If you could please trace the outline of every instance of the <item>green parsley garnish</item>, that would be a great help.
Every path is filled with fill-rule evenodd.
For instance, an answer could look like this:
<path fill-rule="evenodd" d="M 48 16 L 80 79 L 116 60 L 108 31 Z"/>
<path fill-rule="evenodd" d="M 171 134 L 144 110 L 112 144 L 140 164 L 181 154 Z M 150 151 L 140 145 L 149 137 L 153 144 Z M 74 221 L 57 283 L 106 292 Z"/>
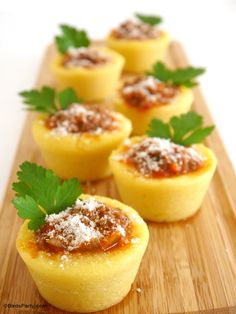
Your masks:
<path fill-rule="evenodd" d="M 83 30 L 79 30 L 74 27 L 67 25 L 60 25 L 60 27 L 62 34 L 61 36 L 56 36 L 55 38 L 55 42 L 58 49 L 62 54 L 66 53 L 68 49 L 72 47 L 74 48 L 87 47 L 90 45 L 90 41 L 88 37 L 86 32 Z"/>
<path fill-rule="evenodd" d="M 66 109 L 73 103 L 81 103 L 82 101 L 82 99 L 78 98 L 75 92 L 72 88 L 67 88 L 62 91 L 58 93 L 57 94 L 57 101 L 58 101 L 60 105 L 60 109 Z"/>
<path fill-rule="evenodd" d="M 202 127 L 203 123 L 203 117 L 194 112 L 189 112 L 179 116 L 175 116 L 170 119 L 169 123 L 165 123 L 158 119 L 153 119 L 149 125 L 149 128 L 146 134 L 150 137 L 156 137 L 168 139 L 177 144 L 188 146 L 202 142 L 213 130 L 215 126 Z"/>
<path fill-rule="evenodd" d="M 181 85 L 190 88 L 198 84 L 195 80 L 196 77 L 204 73 L 206 69 L 202 68 L 189 67 L 183 68 L 179 68 L 175 70 L 171 70 L 166 67 L 163 63 L 158 61 L 153 66 L 152 71 L 146 73 L 149 75 L 156 77 L 159 80 L 166 83 L 174 85 Z"/>
<path fill-rule="evenodd" d="M 16 192 L 16 196 L 12 202 L 17 210 L 18 215 L 22 218 L 30 220 L 28 226 L 29 229 L 36 230 L 44 223 L 46 215 L 49 214 L 58 213 L 73 205 L 78 197 L 82 192 L 79 181 L 75 178 L 69 179 L 62 182 L 60 178 L 53 173 L 53 171 L 49 170 L 30 162 L 25 162 L 20 166 L 20 170 L 17 174 L 19 181 L 12 184 L 12 189 Z"/>
<path fill-rule="evenodd" d="M 134 15 L 141 21 L 152 26 L 159 24 L 163 22 L 163 20 L 160 16 L 148 15 L 138 14 L 138 13 Z"/>
<path fill-rule="evenodd" d="M 60 92 L 56 93 L 54 89 L 49 87 L 45 86 L 40 90 L 35 90 L 35 89 L 27 91 L 20 92 L 19 95 L 22 96 L 24 104 L 26 105 L 26 109 L 32 111 L 36 111 L 45 113 L 52 114 L 61 109 L 65 109 L 73 103 L 81 103 L 82 100 L 78 98 L 75 92 L 72 88 L 67 88 Z"/>

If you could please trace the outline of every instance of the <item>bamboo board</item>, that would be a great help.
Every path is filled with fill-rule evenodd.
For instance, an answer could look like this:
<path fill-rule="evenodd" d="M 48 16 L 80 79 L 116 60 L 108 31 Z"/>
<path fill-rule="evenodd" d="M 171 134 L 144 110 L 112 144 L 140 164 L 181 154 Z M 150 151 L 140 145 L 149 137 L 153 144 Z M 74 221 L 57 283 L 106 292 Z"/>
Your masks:
<path fill-rule="evenodd" d="M 180 223 L 160 224 L 149 223 L 150 235 L 150 242 L 142 263 L 137 277 L 128 296 L 119 304 L 107 310 L 96 313 L 111 314 L 131 314 L 184 313 L 236 313 L 236 194 L 234 190 L 236 186 L 236 178 L 217 131 L 216 130 L 206 143 L 216 153 L 219 163 L 212 183 L 199 213 L 192 218 Z M 16 180 L 16 172 L 21 162 L 28 160 L 42 164 L 40 153 L 33 141 L 31 134 L 31 124 L 34 114 L 28 114 L 13 165 L 0 218 L 1 222 L 0 235 L 0 266 L 0 292 L 1 300 L 0 309 L 1 313 L 67 313 L 58 310 L 47 304 L 40 296 L 26 268 L 17 253 L 15 246 L 15 240 L 21 222 L 11 204 L 13 196 L 11 189 L 12 182 Z M 101 181 L 84 185 L 84 191 L 93 194 L 107 195 L 113 198 L 119 198 L 115 185 L 112 178 Z M 37 81 L 37 86 L 54 84 L 48 66 L 55 53 L 53 47 L 49 47 L 44 58 Z M 180 43 L 172 42 L 168 54 L 168 63 L 173 66 L 184 66 L 188 63 Z M 194 109 L 204 116 L 206 123 L 213 123 L 200 91 L 198 88 L 194 91 L 195 95 Z M 20 309 L 12 308 L 5 308 L 4 304 L 32 304 L 47 305 L 38 309 L 24 307 Z"/>

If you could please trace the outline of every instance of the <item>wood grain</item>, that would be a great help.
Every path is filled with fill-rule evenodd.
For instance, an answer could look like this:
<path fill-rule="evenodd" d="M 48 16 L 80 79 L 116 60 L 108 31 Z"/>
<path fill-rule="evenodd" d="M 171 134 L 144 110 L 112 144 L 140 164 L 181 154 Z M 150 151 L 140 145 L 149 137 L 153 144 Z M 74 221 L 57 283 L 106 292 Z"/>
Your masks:
<path fill-rule="evenodd" d="M 216 130 L 206 143 L 216 154 L 219 162 L 217 170 L 203 205 L 199 213 L 187 221 L 178 223 L 160 224 L 149 223 L 150 235 L 150 242 L 137 277 L 129 294 L 121 303 L 105 311 L 98 313 L 110 314 L 199 313 L 236 313 L 236 194 L 234 190 L 236 186 L 236 178 L 218 133 Z M 31 123 L 34 115 L 28 113 L 10 177 L 3 206 L 1 210 L 0 247 L 0 277 L 1 313 L 66 313 L 50 306 L 41 298 L 26 268 L 17 253 L 15 246 L 15 240 L 21 222 L 11 204 L 12 195 L 11 184 L 16 178 L 16 172 L 20 163 L 26 160 L 32 161 L 42 164 L 40 153 L 33 141 L 31 134 Z M 102 181 L 84 184 L 84 191 L 93 194 L 107 195 L 114 198 L 119 198 L 115 185 L 111 177 Z M 54 55 L 54 48 L 50 46 L 45 55 L 37 81 L 37 86 L 49 84 L 54 85 L 49 69 L 49 63 Z M 186 66 L 188 62 L 180 44 L 172 42 L 168 54 L 168 63 L 173 66 Z M 213 123 L 199 88 L 194 91 L 195 96 L 194 109 L 203 115 L 207 123 Z M 4 308 L 3 304 L 46 304 L 46 307 L 35 309 L 23 307 L 19 309 L 13 308 Z M 141 293 L 137 292 L 136 288 L 141 288 Z"/>

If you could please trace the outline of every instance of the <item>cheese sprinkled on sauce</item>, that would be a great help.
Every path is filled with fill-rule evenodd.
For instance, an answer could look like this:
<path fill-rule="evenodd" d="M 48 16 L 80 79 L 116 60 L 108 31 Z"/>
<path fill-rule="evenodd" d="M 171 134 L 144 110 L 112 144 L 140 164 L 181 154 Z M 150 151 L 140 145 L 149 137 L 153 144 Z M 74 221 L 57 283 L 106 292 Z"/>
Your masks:
<path fill-rule="evenodd" d="M 174 86 L 161 82 L 156 78 L 151 76 L 145 77 L 136 77 L 131 79 L 127 81 L 121 89 L 120 93 L 124 100 L 130 105 L 136 108 L 141 109 L 147 109 L 156 106 L 165 105 L 171 103 L 179 93 L 179 88 L 176 86 Z"/>
<path fill-rule="evenodd" d="M 113 247 L 126 244 L 131 234 L 131 221 L 122 211 L 116 208 L 112 208 L 105 204 L 97 201 L 93 198 L 86 200 L 82 200 L 78 199 L 73 207 L 61 212 L 57 214 L 51 214 L 46 217 L 45 223 L 36 234 L 37 242 L 40 248 L 58 251 L 64 251 L 71 252 L 76 250 L 79 251 L 84 251 L 101 250 L 105 251 Z"/>
<path fill-rule="evenodd" d="M 161 33 L 156 26 L 152 26 L 142 22 L 137 22 L 129 20 L 128 20 L 119 25 L 118 27 L 112 30 L 111 35 L 111 36 L 119 39 L 138 40 L 152 39 L 157 38 L 159 37 Z"/>
<path fill-rule="evenodd" d="M 187 147 L 173 143 L 169 139 L 153 138 L 146 138 L 135 144 L 131 143 L 125 146 L 126 148 L 125 152 L 114 156 L 115 159 L 120 161 L 125 162 L 136 169 L 141 174 L 146 177 L 168 177 L 176 175 L 184 174 L 198 170 L 202 166 L 204 162 L 204 158 L 195 149 L 191 147 Z"/>
<path fill-rule="evenodd" d="M 114 112 L 113 112 L 108 109 L 98 105 L 89 106 L 89 105 L 72 104 L 69 108 L 65 110 L 61 110 L 50 116 L 46 119 L 45 124 L 51 130 L 52 134 L 59 135 L 77 134 L 88 133 L 95 135 L 103 134 L 103 132 L 116 130 L 118 127 L 118 122 Z"/>
<path fill-rule="evenodd" d="M 111 60 L 110 56 L 109 56 L 103 52 L 92 48 L 88 48 L 83 47 L 79 48 L 69 48 L 66 55 L 65 56 L 63 64 L 67 69 L 79 67 L 90 69 L 100 67 L 106 64 Z"/>

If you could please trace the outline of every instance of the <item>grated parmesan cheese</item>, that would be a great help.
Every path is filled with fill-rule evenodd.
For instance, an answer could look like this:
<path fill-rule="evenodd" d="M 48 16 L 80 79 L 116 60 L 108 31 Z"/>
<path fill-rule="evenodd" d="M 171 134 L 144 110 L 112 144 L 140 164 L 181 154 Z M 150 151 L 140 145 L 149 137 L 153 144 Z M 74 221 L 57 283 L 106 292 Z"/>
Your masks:
<path fill-rule="evenodd" d="M 114 156 L 115 159 L 125 162 L 135 167 L 136 170 L 143 175 L 149 177 L 153 176 L 156 177 L 166 177 L 175 175 L 188 173 L 192 171 L 196 171 L 203 165 L 204 159 L 194 148 L 190 147 L 186 147 L 173 143 L 169 139 L 153 138 L 145 138 L 138 143 L 130 144 L 126 152 Z"/>
<path fill-rule="evenodd" d="M 88 68 L 88 69 L 102 66 L 111 60 L 110 56 L 109 56 L 101 51 L 91 48 L 87 48 L 83 47 L 77 48 L 72 47 L 70 48 L 69 48 L 66 55 L 65 54 L 64 66 L 69 69 L 72 68 L 79 67 Z"/>
<path fill-rule="evenodd" d="M 45 224 L 43 226 L 37 233 L 37 241 L 41 247 L 49 246 L 60 250 L 62 249 L 70 252 L 78 249 L 83 250 L 101 249 L 106 250 L 120 243 L 127 243 L 127 236 L 129 237 L 131 230 L 131 226 L 129 218 L 118 209 L 109 207 L 103 203 L 97 201 L 93 198 L 85 200 L 78 199 L 73 207 L 67 209 L 57 214 L 51 214 L 46 216 Z M 67 255 L 63 255 L 60 260 L 64 261 L 67 259 Z"/>
<path fill-rule="evenodd" d="M 72 104 L 68 109 L 61 110 L 50 116 L 49 116 L 45 122 L 45 124 L 51 131 L 52 135 L 59 135 L 64 136 L 70 134 L 76 134 L 89 133 L 94 135 L 98 135 L 103 133 L 103 132 L 116 130 L 119 126 L 118 120 L 113 112 L 108 109 L 98 105 L 89 106 L 89 105 Z"/>
<path fill-rule="evenodd" d="M 168 104 L 173 101 L 176 96 L 177 96 L 179 92 L 179 88 L 176 86 L 170 85 L 166 83 L 160 81 L 156 78 L 152 76 L 142 77 L 136 77 L 131 79 L 127 81 L 121 89 L 121 95 L 125 100 L 129 104 L 134 106 L 138 108 L 149 108 L 155 105 L 163 105 Z"/>
<path fill-rule="evenodd" d="M 141 40 L 154 38 L 158 38 L 160 36 L 160 32 L 157 27 L 149 25 L 145 23 L 141 22 L 137 22 L 129 20 L 128 20 L 119 25 L 118 27 L 112 30 L 111 35 L 116 38 L 134 40 L 136 39 Z"/>

